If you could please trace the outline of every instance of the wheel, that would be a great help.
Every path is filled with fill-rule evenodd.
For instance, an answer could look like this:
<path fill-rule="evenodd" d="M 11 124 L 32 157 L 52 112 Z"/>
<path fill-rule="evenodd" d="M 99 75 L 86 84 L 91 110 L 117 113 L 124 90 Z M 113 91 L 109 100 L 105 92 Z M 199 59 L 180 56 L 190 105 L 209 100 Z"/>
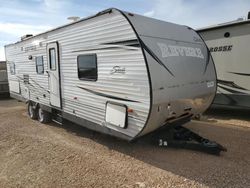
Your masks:
<path fill-rule="evenodd" d="M 51 116 L 52 115 L 48 112 L 44 110 L 39 107 L 38 110 L 38 114 L 37 112 L 38 116 L 38 121 L 42 123 L 47 123 L 51 122 L 51 118 L 52 120 Z"/>
<path fill-rule="evenodd" d="M 28 110 L 28 114 L 30 118 L 35 120 L 36 118 L 37 120 L 37 111 L 34 105 L 34 103 L 30 102 L 28 104 L 28 108 L 27 106 Z"/>

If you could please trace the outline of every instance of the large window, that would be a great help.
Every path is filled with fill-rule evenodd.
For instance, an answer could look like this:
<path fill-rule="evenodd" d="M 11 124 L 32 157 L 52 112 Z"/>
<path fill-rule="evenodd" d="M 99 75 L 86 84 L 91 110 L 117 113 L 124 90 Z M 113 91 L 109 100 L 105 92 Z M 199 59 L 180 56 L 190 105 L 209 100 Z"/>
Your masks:
<path fill-rule="evenodd" d="M 50 50 L 49 48 L 49 54 L 50 66 L 50 70 L 56 70 L 56 53 L 55 48 L 51 48 Z"/>
<path fill-rule="evenodd" d="M 43 56 L 40 56 L 36 57 L 36 72 L 39 74 L 43 74 L 44 72 L 44 67 Z"/>
<path fill-rule="evenodd" d="M 86 55 L 80 55 L 77 57 L 78 69 L 78 75 L 79 79 L 84 80 L 89 80 L 96 81 L 97 79 L 97 59 L 96 54 L 90 54 Z"/>

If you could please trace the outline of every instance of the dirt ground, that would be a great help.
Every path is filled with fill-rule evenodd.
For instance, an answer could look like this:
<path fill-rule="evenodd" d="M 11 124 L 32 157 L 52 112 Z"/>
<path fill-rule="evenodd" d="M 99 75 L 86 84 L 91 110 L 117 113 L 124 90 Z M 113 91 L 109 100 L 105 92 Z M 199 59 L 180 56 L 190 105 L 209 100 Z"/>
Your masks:
<path fill-rule="evenodd" d="M 27 117 L 25 104 L 12 100 L 0 100 L 0 187 L 120 187 L 214 187 L 250 187 L 250 117 L 247 112 L 231 111 L 219 111 L 213 110 L 204 117 L 202 121 L 193 121 L 186 126 L 202 135 L 218 142 L 227 147 L 228 151 L 220 156 L 215 156 L 195 151 L 181 149 L 159 148 L 146 142 L 142 141 L 135 143 L 128 143 L 109 136 L 93 132 L 79 126 L 69 123 L 62 125 L 58 125 L 54 123 L 47 125 L 43 125 Z"/>

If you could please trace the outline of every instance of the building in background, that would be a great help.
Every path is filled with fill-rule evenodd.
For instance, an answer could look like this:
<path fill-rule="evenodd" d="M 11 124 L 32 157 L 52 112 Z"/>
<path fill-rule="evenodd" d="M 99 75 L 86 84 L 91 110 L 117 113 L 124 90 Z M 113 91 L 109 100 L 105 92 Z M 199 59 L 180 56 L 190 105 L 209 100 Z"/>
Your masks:
<path fill-rule="evenodd" d="M 0 97 L 5 97 L 9 96 L 9 89 L 8 82 L 7 71 L 6 62 L 4 61 L 0 61 Z"/>

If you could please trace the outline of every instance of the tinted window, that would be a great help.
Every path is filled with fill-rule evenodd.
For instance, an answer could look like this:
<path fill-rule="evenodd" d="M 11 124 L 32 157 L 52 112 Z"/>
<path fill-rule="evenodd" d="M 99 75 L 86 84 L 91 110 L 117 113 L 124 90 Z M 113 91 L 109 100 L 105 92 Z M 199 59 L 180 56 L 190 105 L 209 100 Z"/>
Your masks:
<path fill-rule="evenodd" d="M 44 67 L 43 56 L 40 56 L 36 57 L 36 72 L 39 74 L 43 74 L 44 72 Z"/>
<path fill-rule="evenodd" d="M 50 67 L 51 70 L 56 70 L 56 53 L 55 48 L 51 48 L 50 50 L 49 48 L 49 53 Z"/>
<path fill-rule="evenodd" d="M 96 81 L 97 79 L 97 59 L 96 54 L 92 54 L 88 55 L 80 55 L 77 57 L 78 69 L 78 75 L 79 79 L 86 80 L 92 80 Z"/>

